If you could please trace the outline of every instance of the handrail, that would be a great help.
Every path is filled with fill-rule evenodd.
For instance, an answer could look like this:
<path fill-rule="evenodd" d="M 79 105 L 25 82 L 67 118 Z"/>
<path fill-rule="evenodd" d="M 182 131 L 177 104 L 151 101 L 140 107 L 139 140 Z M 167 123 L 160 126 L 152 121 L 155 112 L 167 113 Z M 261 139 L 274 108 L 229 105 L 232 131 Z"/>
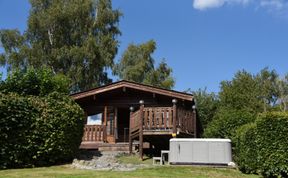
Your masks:
<path fill-rule="evenodd" d="M 173 107 L 144 107 L 143 112 L 143 129 L 146 130 L 166 130 L 173 129 L 173 120 L 176 119 L 176 124 L 175 126 L 177 131 L 181 131 L 182 132 L 191 134 L 195 134 L 196 126 L 196 118 L 195 113 L 191 110 L 187 110 L 183 108 L 179 107 L 177 107 L 177 112 L 176 109 L 174 112 Z M 137 114 L 138 117 L 138 115 L 139 109 L 137 112 L 133 113 L 133 117 L 138 119 L 139 118 L 134 116 Z M 176 116 L 174 119 L 173 114 L 176 111 Z M 139 124 L 139 121 L 137 121 L 137 124 Z"/>
<path fill-rule="evenodd" d="M 143 129 L 146 130 L 161 130 L 172 129 L 173 127 L 173 108 L 171 107 L 145 107 L 143 110 L 144 114 L 143 121 Z"/>
<path fill-rule="evenodd" d="M 133 131 L 138 130 L 140 125 L 139 126 L 140 122 L 139 118 L 140 114 L 140 110 L 139 110 L 135 112 L 130 115 L 130 128 L 131 132 L 135 132 Z"/>
<path fill-rule="evenodd" d="M 195 135 L 195 131 L 196 125 L 195 127 L 196 121 L 195 115 L 194 111 L 190 110 L 186 110 L 182 108 L 177 108 L 177 119 L 178 117 L 177 127 L 180 128 L 181 131 L 187 133 L 194 133 Z"/>
<path fill-rule="evenodd" d="M 106 126 L 104 125 L 85 125 L 84 128 L 84 133 L 82 139 L 82 141 L 106 141 Z"/>

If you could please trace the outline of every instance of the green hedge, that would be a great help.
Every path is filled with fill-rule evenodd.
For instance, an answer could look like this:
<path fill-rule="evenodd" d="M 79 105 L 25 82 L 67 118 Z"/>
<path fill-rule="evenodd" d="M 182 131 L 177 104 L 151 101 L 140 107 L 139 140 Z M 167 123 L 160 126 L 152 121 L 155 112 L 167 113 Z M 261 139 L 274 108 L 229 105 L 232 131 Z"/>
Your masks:
<path fill-rule="evenodd" d="M 72 159 L 78 149 L 83 132 L 83 111 L 70 97 L 54 92 L 45 97 L 29 96 L 21 96 L 17 94 L 10 93 L 6 94 L 0 93 L 0 168 L 6 168 L 25 167 L 51 165 L 52 164 L 68 161 Z"/>
<path fill-rule="evenodd" d="M 235 159 L 238 165 L 240 170 L 245 173 L 257 173 L 258 167 L 257 148 L 258 150 L 257 145 L 255 140 L 256 134 L 256 124 L 254 123 L 244 125 L 237 130 L 236 147 L 234 155 L 234 159 Z"/>
<path fill-rule="evenodd" d="M 255 125 L 249 126 L 244 126 L 247 128 L 241 128 L 242 130 L 238 130 L 237 139 L 238 137 L 237 146 L 237 162 L 240 168 L 244 172 L 256 172 L 260 173 L 265 177 L 288 177 L 288 117 L 288 113 L 282 112 L 272 112 L 270 113 L 262 114 L 256 119 Z"/>
<path fill-rule="evenodd" d="M 245 110 L 240 110 L 225 108 L 221 108 L 216 114 L 212 121 L 212 122 L 209 123 L 207 127 L 204 131 L 204 137 L 211 138 L 229 138 L 233 140 L 234 142 L 234 136 L 235 138 L 237 128 L 248 123 L 254 122 L 255 118 L 255 114 L 253 114 Z"/>

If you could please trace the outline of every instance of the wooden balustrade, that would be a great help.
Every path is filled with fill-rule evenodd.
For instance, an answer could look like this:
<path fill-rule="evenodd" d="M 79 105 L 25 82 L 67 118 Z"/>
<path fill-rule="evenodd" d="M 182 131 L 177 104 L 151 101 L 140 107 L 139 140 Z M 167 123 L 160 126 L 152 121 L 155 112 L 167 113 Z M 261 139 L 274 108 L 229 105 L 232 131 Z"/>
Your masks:
<path fill-rule="evenodd" d="M 139 121 L 140 114 L 140 110 L 139 110 L 135 112 L 133 112 L 130 116 L 130 132 L 133 132 L 139 129 L 140 125 L 140 119 Z"/>
<path fill-rule="evenodd" d="M 195 113 L 191 110 L 186 110 L 182 108 L 178 108 L 177 111 L 177 117 L 178 119 L 177 124 L 177 128 L 180 128 L 181 131 L 187 133 L 194 133 L 196 121 L 195 123 Z"/>
<path fill-rule="evenodd" d="M 173 111 L 174 113 L 173 107 L 145 107 L 143 110 L 143 130 L 149 131 L 153 130 L 155 131 L 168 130 L 172 130 L 173 128 Z M 176 129 L 180 129 L 178 130 L 185 133 L 194 133 L 196 121 L 195 123 L 195 113 L 191 110 L 186 110 L 182 108 L 177 108 L 177 112 L 176 121 Z M 139 129 L 140 125 L 140 110 L 136 111 L 131 114 L 130 128 L 132 132 L 133 132 Z"/>
<path fill-rule="evenodd" d="M 130 133 L 135 134 L 139 133 L 140 127 L 140 119 L 142 113 L 143 121 L 143 126 L 142 124 L 143 131 L 152 131 L 173 130 L 173 113 L 174 112 L 173 107 L 144 107 L 141 114 L 141 110 L 131 113 L 130 118 Z M 195 117 L 195 113 L 191 110 L 186 110 L 182 108 L 177 108 L 176 127 L 180 132 L 189 133 L 195 133 L 196 124 Z M 84 129 L 84 133 L 82 141 L 106 141 L 107 137 L 106 130 L 106 125 L 85 125 Z"/>
<path fill-rule="evenodd" d="M 84 128 L 84 134 L 82 140 L 83 141 L 106 141 L 106 126 L 104 125 L 85 125 Z"/>
<path fill-rule="evenodd" d="M 144 114 L 143 121 L 143 129 L 146 130 L 161 130 L 172 129 L 173 127 L 173 109 L 170 107 L 147 107 L 143 109 Z"/>

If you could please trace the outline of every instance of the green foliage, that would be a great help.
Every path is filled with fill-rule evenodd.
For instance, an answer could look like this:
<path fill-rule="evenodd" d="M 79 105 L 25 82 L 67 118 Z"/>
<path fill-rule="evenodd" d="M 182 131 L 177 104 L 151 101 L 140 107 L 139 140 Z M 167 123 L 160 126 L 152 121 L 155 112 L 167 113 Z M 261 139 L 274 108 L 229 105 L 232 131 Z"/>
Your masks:
<path fill-rule="evenodd" d="M 111 0 L 52 0 L 30 0 L 31 6 L 30 14 L 28 20 L 28 29 L 22 34 L 17 30 L 0 30 L 0 40 L 5 52 L 0 55 L 0 62 L 2 66 L 8 66 L 8 70 L 24 69 L 30 66 L 37 68 L 45 66 L 51 68 L 54 73 L 60 73 L 66 75 L 72 81 L 72 86 L 71 90 L 76 91 L 83 90 L 103 84 L 111 82 L 106 71 L 107 68 L 112 67 L 113 63 L 113 59 L 116 55 L 119 42 L 116 38 L 121 34 L 118 28 L 118 24 L 121 13 L 117 10 L 112 9 Z"/>
<path fill-rule="evenodd" d="M 83 131 L 83 111 L 69 96 L 54 92 L 45 97 L 27 96 L 21 96 L 14 93 L 0 94 L 0 168 L 10 168 L 21 167 L 40 166 L 53 164 L 66 161 L 72 159 L 79 147 Z"/>
<path fill-rule="evenodd" d="M 174 86 L 175 82 L 172 76 L 172 70 L 167 64 L 164 60 L 163 60 L 155 70 L 153 70 L 149 73 L 147 75 L 143 82 L 145 84 L 146 84 L 150 85 L 167 89 L 171 89 Z"/>
<path fill-rule="evenodd" d="M 219 97 L 221 102 L 221 106 L 237 109 L 244 109 L 254 113 L 265 112 L 271 108 L 275 103 L 277 99 L 276 80 L 278 76 L 274 70 L 270 71 L 266 68 L 262 70 L 261 69 L 260 73 L 255 76 L 243 70 L 236 73 L 234 78 L 230 81 L 221 81 L 221 90 L 219 93 Z"/>
<path fill-rule="evenodd" d="M 202 126 L 204 130 L 207 126 L 212 120 L 218 108 L 219 102 L 219 100 L 216 94 L 212 92 L 213 93 L 208 93 L 205 88 L 204 90 L 199 89 L 198 91 L 194 92 L 192 92 L 196 100 L 197 108 L 197 113 L 201 123 L 201 127 Z"/>
<path fill-rule="evenodd" d="M 115 65 L 114 69 L 114 73 L 120 77 L 122 79 L 136 82 L 141 83 L 144 81 L 146 75 L 153 69 L 154 69 L 154 60 L 151 55 L 156 49 L 156 45 L 155 41 L 151 40 L 147 42 L 139 45 L 132 44 L 131 43 L 123 54 L 121 59 L 119 63 Z"/>
<path fill-rule="evenodd" d="M 258 146 L 255 140 L 256 136 L 256 124 L 254 123 L 251 123 L 244 125 L 237 130 L 235 142 L 236 142 L 235 156 L 234 157 L 238 165 L 240 170 L 245 173 L 257 173 L 257 172 L 259 165 L 258 157 L 257 156 Z"/>
<path fill-rule="evenodd" d="M 239 110 L 228 108 L 223 108 L 220 110 L 218 110 L 215 116 L 212 121 L 208 124 L 207 128 L 204 133 L 204 137 L 217 138 L 230 138 L 233 142 L 235 137 L 237 128 L 248 123 L 250 123 L 254 121 L 256 116 L 245 110 Z"/>
<path fill-rule="evenodd" d="M 243 70 L 236 73 L 234 77 L 231 81 L 221 81 L 221 89 L 219 93 L 219 106 L 214 117 L 207 127 L 204 134 L 207 137 L 232 137 L 232 140 L 235 135 L 235 130 L 239 127 L 243 125 L 254 121 L 257 114 L 263 112 L 269 111 L 275 109 L 276 102 L 278 99 L 277 84 L 278 74 L 273 70 L 271 71 L 265 68 L 255 75 Z"/>
<path fill-rule="evenodd" d="M 247 126 L 243 129 L 238 131 L 237 139 L 239 139 L 237 147 L 237 153 L 238 163 L 242 171 L 247 172 L 259 172 L 265 177 L 288 177 L 288 164 L 287 160 L 288 154 L 288 147 L 287 143 L 288 131 L 288 113 L 282 112 L 271 112 L 269 113 L 262 114 L 256 119 L 255 125 Z"/>
<path fill-rule="evenodd" d="M 283 79 L 278 79 L 277 82 L 277 91 L 279 96 L 278 97 L 279 106 L 281 111 L 285 111 L 284 112 L 288 110 L 288 74 L 286 74 Z"/>
<path fill-rule="evenodd" d="M 44 96 L 55 91 L 59 92 L 60 93 L 68 94 L 69 92 L 68 90 L 70 81 L 63 75 L 60 74 L 56 75 L 49 69 L 39 69 L 29 68 L 26 70 L 17 70 L 8 75 L 7 79 L 0 84 L 0 91 L 4 93 L 13 92 L 17 93 L 21 95 L 27 95 Z"/>
<path fill-rule="evenodd" d="M 276 112 L 272 113 L 262 114 L 256 122 L 257 128 L 257 137 L 256 137 L 259 150 L 258 149 L 259 161 L 261 163 L 260 172 L 266 177 L 275 177 L 279 175 L 283 177 L 288 177 L 288 164 L 287 160 L 288 154 L 288 147 L 287 143 L 288 133 L 288 113 L 280 112 Z"/>
<path fill-rule="evenodd" d="M 172 76 L 172 70 L 167 64 L 164 60 L 159 64 L 158 68 L 155 69 L 154 65 L 155 61 L 152 56 L 153 53 L 156 49 L 156 45 L 155 41 L 151 40 L 147 42 L 139 45 L 130 44 L 126 50 L 123 54 L 121 59 L 119 63 L 115 65 L 113 72 L 114 74 L 119 76 L 120 79 L 122 79 L 139 83 L 143 83 L 154 86 L 170 89 L 174 86 L 175 82 Z"/>

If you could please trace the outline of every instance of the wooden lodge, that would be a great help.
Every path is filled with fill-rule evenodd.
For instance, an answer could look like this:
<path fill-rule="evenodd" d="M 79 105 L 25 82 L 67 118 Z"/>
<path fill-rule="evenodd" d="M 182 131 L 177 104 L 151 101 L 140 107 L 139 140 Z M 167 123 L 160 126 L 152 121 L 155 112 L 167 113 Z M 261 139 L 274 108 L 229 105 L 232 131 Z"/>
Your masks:
<path fill-rule="evenodd" d="M 197 132 L 196 113 L 195 111 L 193 95 L 176 91 L 163 89 L 142 84 L 126 81 L 120 81 L 114 83 L 71 95 L 75 100 L 83 109 L 87 117 L 85 124 L 83 138 L 80 149 L 102 149 L 106 147 L 111 148 L 115 144 L 114 150 L 122 151 L 129 148 L 130 153 L 137 147 L 141 156 L 143 155 L 143 148 L 158 149 L 167 149 L 169 146 L 169 139 L 173 137 L 197 137 Z"/>

